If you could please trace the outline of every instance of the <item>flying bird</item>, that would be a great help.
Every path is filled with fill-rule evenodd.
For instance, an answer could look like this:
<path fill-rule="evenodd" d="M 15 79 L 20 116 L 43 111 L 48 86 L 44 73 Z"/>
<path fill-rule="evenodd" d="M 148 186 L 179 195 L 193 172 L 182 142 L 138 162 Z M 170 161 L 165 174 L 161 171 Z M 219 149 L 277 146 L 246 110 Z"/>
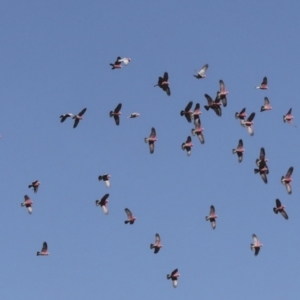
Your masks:
<path fill-rule="evenodd" d="M 42 248 L 43 249 L 39 252 L 37 252 L 37 256 L 47 256 L 51 253 L 48 252 L 48 247 L 46 242 L 44 242 Z"/>
<path fill-rule="evenodd" d="M 154 254 L 158 253 L 161 247 L 162 249 L 163 245 L 161 243 L 161 239 L 159 234 L 157 232 L 155 235 L 155 242 L 154 244 L 150 244 L 150 249 L 154 249 Z"/>
<path fill-rule="evenodd" d="M 167 274 L 167 278 L 168 280 L 171 279 L 173 284 L 173 287 L 176 288 L 178 284 L 178 277 L 181 275 L 178 273 L 178 269 L 175 269 L 171 274 Z"/>
<path fill-rule="evenodd" d="M 198 118 L 199 120 L 200 115 L 202 112 L 200 110 L 200 104 L 198 103 L 196 103 L 194 111 L 193 111 L 191 116 L 194 120 L 194 123 Z"/>
<path fill-rule="evenodd" d="M 293 181 L 291 177 L 291 176 L 293 172 L 293 167 L 290 167 L 287 172 L 286 175 L 281 177 L 281 181 L 283 185 L 284 184 L 288 193 L 288 194 L 292 194 L 292 190 L 291 183 Z"/>
<path fill-rule="evenodd" d="M 87 108 L 85 108 L 77 115 L 73 116 L 72 120 L 73 119 L 75 119 L 74 123 L 73 128 L 76 128 L 79 122 L 79 121 L 83 119 L 83 114 L 86 112 Z"/>
<path fill-rule="evenodd" d="M 233 155 L 234 154 L 236 153 L 238 157 L 238 162 L 242 162 L 243 158 L 243 153 L 245 150 L 243 147 L 243 143 L 242 139 L 240 139 L 238 144 L 237 148 L 232 150 Z"/>
<path fill-rule="evenodd" d="M 219 92 L 219 96 L 221 100 L 224 107 L 228 106 L 227 105 L 227 99 L 226 95 L 230 93 L 227 91 L 224 83 L 223 80 L 219 80 L 220 89 Z"/>
<path fill-rule="evenodd" d="M 149 145 L 150 153 L 153 154 L 154 152 L 154 144 L 157 140 L 156 135 L 156 131 L 154 127 L 152 127 L 151 132 L 149 138 L 145 138 L 145 143 L 148 143 Z"/>
<path fill-rule="evenodd" d="M 199 139 L 201 144 L 204 144 L 205 142 L 203 134 L 204 129 L 205 128 L 201 127 L 201 123 L 200 118 L 197 118 L 194 123 L 195 125 L 195 129 L 192 129 L 191 132 L 193 136 L 197 135 Z"/>
<path fill-rule="evenodd" d="M 22 208 L 23 207 L 25 206 L 27 209 L 29 214 L 33 213 L 32 212 L 32 206 L 33 202 L 31 200 L 28 195 L 25 195 L 24 197 L 24 201 L 25 202 L 21 203 Z"/>
<path fill-rule="evenodd" d="M 109 196 L 109 194 L 105 194 L 101 199 L 102 200 L 96 200 L 96 206 L 99 206 L 100 205 L 103 210 L 104 214 L 108 214 L 109 210 L 108 212 L 108 208 L 107 203 L 110 201 L 107 199 Z"/>
<path fill-rule="evenodd" d="M 250 246 L 251 246 L 251 250 L 253 251 L 254 249 L 255 253 L 254 252 L 255 256 L 257 256 L 260 250 L 260 249 L 263 245 L 263 243 L 262 245 L 255 234 L 252 234 L 253 242 Z"/>
<path fill-rule="evenodd" d="M 61 122 L 63 122 L 69 117 L 73 117 L 73 114 L 69 113 L 65 114 L 60 116 L 61 120 Z"/>
<path fill-rule="evenodd" d="M 259 167 L 261 163 L 262 162 L 266 162 L 269 160 L 265 158 L 265 149 L 262 147 L 260 150 L 260 154 L 259 159 L 256 159 L 256 165 Z"/>
<path fill-rule="evenodd" d="M 140 116 L 140 113 L 134 112 L 136 113 L 132 113 L 127 117 L 130 118 L 136 118 Z"/>
<path fill-rule="evenodd" d="M 39 186 L 41 183 L 41 181 L 40 183 L 37 179 L 36 181 L 32 182 L 33 183 L 29 185 L 28 188 L 33 188 L 35 194 L 36 193 L 37 193 Z"/>
<path fill-rule="evenodd" d="M 100 175 L 98 178 L 99 181 L 103 180 L 106 186 L 109 187 L 110 187 L 110 183 L 109 179 L 111 178 L 111 175 L 107 174 L 103 175 Z"/>
<path fill-rule="evenodd" d="M 120 124 L 120 120 L 119 116 L 121 115 L 120 109 L 121 111 L 122 105 L 123 104 L 119 103 L 114 110 L 115 111 L 110 111 L 109 116 L 112 117 L 113 115 L 116 125 L 119 125 Z"/>
<path fill-rule="evenodd" d="M 255 174 L 260 173 L 260 175 L 265 184 L 267 184 L 268 183 L 267 178 L 267 174 L 269 174 L 269 170 L 266 164 L 266 161 L 262 161 L 259 163 L 259 167 L 258 169 L 254 169 L 254 172 Z"/>
<path fill-rule="evenodd" d="M 288 216 L 285 210 L 284 211 L 285 206 L 281 204 L 280 200 L 278 199 L 276 199 L 276 207 L 273 208 L 274 213 L 277 214 L 278 214 L 278 212 L 287 220 L 288 220 Z"/>
<path fill-rule="evenodd" d="M 236 112 L 235 114 L 235 118 L 237 119 L 241 119 L 240 120 L 241 125 L 243 125 L 243 121 L 245 120 L 245 116 L 246 118 L 247 116 L 246 112 L 245 114 L 246 108 L 243 108 L 240 112 Z"/>
<path fill-rule="evenodd" d="M 284 123 L 286 122 L 291 124 L 295 126 L 296 127 L 292 122 L 292 121 L 294 117 L 292 115 L 292 108 L 290 108 L 286 115 L 283 116 L 283 119 Z"/>
<path fill-rule="evenodd" d="M 261 106 L 261 112 L 268 110 L 272 110 L 272 107 L 270 106 L 270 102 L 268 98 L 266 97 L 264 97 L 264 104 L 265 105 Z"/>
<path fill-rule="evenodd" d="M 267 82 L 267 77 L 264 77 L 262 82 L 261 85 L 256 87 L 257 89 L 261 89 L 264 90 L 268 89 Z"/>
<path fill-rule="evenodd" d="M 184 143 L 182 143 L 182 150 L 186 150 L 187 151 L 187 155 L 190 156 L 191 152 L 191 148 L 193 147 L 192 140 L 190 136 L 188 136 L 186 142 Z"/>
<path fill-rule="evenodd" d="M 154 87 L 158 86 L 166 92 L 169 97 L 171 95 L 170 86 L 169 88 L 170 83 L 168 81 L 168 74 L 166 71 L 163 76 L 158 78 L 158 82 Z"/>
<path fill-rule="evenodd" d="M 136 217 L 134 217 L 131 211 L 127 208 L 125 208 L 125 211 L 127 215 L 128 220 L 124 221 L 125 225 L 126 224 L 130 223 L 131 225 L 135 223 L 134 222 L 136 219 Z"/>
<path fill-rule="evenodd" d="M 215 229 L 216 227 L 216 218 L 218 217 L 215 212 L 215 209 L 213 205 L 211 205 L 210 208 L 210 212 L 209 216 L 204 217 L 206 218 L 206 222 L 207 221 L 209 220 L 211 224 L 212 229 Z"/>
<path fill-rule="evenodd" d="M 218 91 L 215 101 L 207 94 L 204 95 L 207 100 L 208 103 L 209 104 L 204 106 L 207 111 L 209 110 L 209 108 L 213 109 L 218 116 L 221 116 L 222 114 L 221 105 L 220 100 L 219 93 Z"/>
<path fill-rule="evenodd" d="M 193 111 L 191 111 L 191 108 L 193 104 L 193 101 L 190 101 L 185 108 L 185 109 L 180 112 L 181 117 L 182 116 L 186 116 L 185 117 L 190 124 L 191 121 L 191 117 L 193 113 Z"/>
<path fill-rule="evenodd" d="M 255 113 L 253 113 L 255 112 L 251 113 L 247 120 L 245 122 L 243 119 L 241 123 L 243 127 L 247 127 L 248 132 L 250 135 L 251 136 L 255 135 L 254 134 L 253 126 L 252 126 L 254 122 L 253 123 L 254 116 L 255 118 Z"/>
<path fill-rule="evenodd" d="M 193 75 L 195 78 L 200 79 L 204 78 L 206 77 L 206 73 L 205 75 L 207 68 L 208 70 L 209 65 L 207 64 L 205 64 L 199 71 L 199 72 L 195 70 L 197 74 L 198 75 Z"/>
<path fill-rule="evenodd" d="M 119 55 L 116 60 L 113 64 L 111 62 L 110 66 L 112 66 L 112 70 L 115 69 L 117 69 L 122 68 L 121 64 L 122 60 L 121 62 L 121 58 Z"/>

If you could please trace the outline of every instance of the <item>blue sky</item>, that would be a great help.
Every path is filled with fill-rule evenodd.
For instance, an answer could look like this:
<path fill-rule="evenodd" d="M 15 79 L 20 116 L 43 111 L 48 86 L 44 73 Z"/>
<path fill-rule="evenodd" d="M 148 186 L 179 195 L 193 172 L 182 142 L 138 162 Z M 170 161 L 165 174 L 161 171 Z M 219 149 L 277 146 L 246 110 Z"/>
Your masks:
<path fill-rule="evenodd" d="M 299 177 L 299 115 L 298 92 L 300 5 L 297 1 L 264 1 L 157 1 L 146 3 L 134 1 L 1 1 L 0 6 L 0 97 L 1 101 L 0 120 L 1 186 L 2 208 L 0 212 L 1 242 L 0 295 L 2 299 L 117 299 L 252 299 L 299 299 L 299 202 L 297 198 Z M 191 157 L 181 150 L 181 143 L 185 141 L 193 126 L 179 114 L 190 100 L 201 105 L 205 142 L 204 146 L 194 137 Z M 220 78 L 224 81 L 229 92 L 227 105 L 221 118 L 203 108 L 206 103 L 204 93 L 215 96 Z M 267 186 L 253 171 L 261 147 L 265 148 L 270 172 Z M 252 138 L 233 116 L 245 106 L 248 114 L 256 111 Z M 61 125 L 58 117 L 64 113 L 79 113 L 85 106 L 87 110 L 76 130 L 70 119 Z M 294 166 L 293 195 L 288 195 L 280 180 L 290 166 Z M 162 90 L 153 86 L 164 71 L 168 71 L 172 95 L 168 97 Z M 150 134 L 151 127 L 155 127 L 158 139 L 154 154 L 150 155 L 148 147 L 142 140 Z M 105 215 L 94 203 L 106 193 L 110 193 L 109 215 Z M 109 66 L 118 56 L 131 57 L 131 63 L 120 70 L 111 70 Z M 276 197 L 280 199 L 289 215 L 288 221 L 272 212 Z M 232 152 L 241 137 L 244 141 L 245 153 L 243 162 L 239 164 Z M 213 231 L 205 218 L 212 203 L 218 215 L 217 228 Z M 256 234 L 264 246 L 256 258 L 250 250 L 252 232 Z M 108 113 L 119 103 L 123 104 L 120 126 L 116 126 Z M 161 235 L 163 247 L 156 256 L 149 248 L 157 231 Z M 175 290 L 165 276 L 177 267 L 181 276 Z M 282 117 L 292 106 L 297 128 L 283 123 Z M 206 63 L 210 64 L 206 79 L 198 80 L 191 75 Z M 20 205 L 26 193 L 34 202 L 32 216 Z M 138 218 L 133 226 L 125 225 L 125 206 Z M 112 175 L 110 189 L 96 179 L 106 172 Z M 44 241 L 48 242 L 50 257 L 36 257 Z M 28 184 L 37 179 L 42 182 L 37 195 L 28 189 Z M 261 113 L 260 108 L 266 95 L 274 110 Z M 255 89 L 264 76 L 268 77 L 269 90 L 265 91 Z M 137 111 L 142 115 L 136 119 L 127 119 L 128 114 Z"/>

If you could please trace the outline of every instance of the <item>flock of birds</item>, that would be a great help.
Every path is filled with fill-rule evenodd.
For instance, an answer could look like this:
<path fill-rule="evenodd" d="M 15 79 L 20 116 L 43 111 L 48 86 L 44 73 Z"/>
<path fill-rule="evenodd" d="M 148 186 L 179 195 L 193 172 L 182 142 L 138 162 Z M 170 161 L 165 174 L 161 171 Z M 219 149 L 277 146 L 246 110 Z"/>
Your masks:
<path fill-rule="evenodd" d="M 196 103 L 194 110 L 192 110 L 193 103 L 191 100 L 179 115 L 184 116 L 190 124 L 193 120 L 195 128 L 190 131 L 193 136 L 197 135 L 201 144 L 206 143 L 203 134 L 204 129 L 201 124 L 200 117 L 201 112 L 199 103 Z M 219 90 L 214 100 L 207 94 L 204 95 L 208 103 L 204 107 L 208 112 L 211 108 L 220 118 L 222 115 L 222 106 L 227 107 L 227 96 L 229 93 L 226 89 L 223 80 L 219 80 Z M 257 168 L 253 169 L 255 174 L 259 173 L 264 183 L 268 183 L 267 176 L 269 173 L 269 169 L 267 165 L 268 159 L 266 159 L 265 148 L 260 148 L 260 154 L 256 161 Z M 240 120 L 240 124 L 247 129 L 250 136 L 254 136 L 253 123 L 255 112 L 252 112 L 247 119 L 246 108 L 244 108 L 239 112 L 235 112 L 235 118 Z M 158 86 L 170 97 L 171 92 L 168 73 L 164 72 L 163 77 L 159 77 L 157 83 L 154 87 Z M 69 113 L 64 114 L 60 116 L 61 123 L 70 117 L 74 120 L 73 128 L 77 127 L 87 109 L 88 108 L 84 108 L 76 115 Z M 285 176 L 281 176 L 281 182 L 286 188 L 288 194 L 292 194 L 292 189 L 291 185 L 292 179 L 293 167 L 290 167 Z M 156 131 L 153 126 L 149 136 L 144 139 L 145 143 L 148 143 L 150 153 L 153 154 L 155 149 L 156 135 Z M 212 229 L 216 229 L 216 221 L 217 217 L 215 207 L 211 204 L 209 215 L 205 217 L 206 221 L 210 221 Z M 122 104 L 120 102 L 113 111 L 109 111 L 109 116 L 113 117 L 116 125 L 120 125 L 120 120 Z M 109 195 L 107 192 L 100 200 L 96 200 L 96 206 L 100 206 L 105 214 L 108 215 L 108 202 Z M 128 65 L 132 59 L 117 57 L 116 61 L 110 64 L 112 70 L 122 68 L 122 64 Z M 244 150 L 242 138 L 240 139 L 237 148 L 232 150 L 232 154 L 237 154 L 238 162 L 242 163 Z M 276 207 L 272 208 L 275 214 L 279 213 L 287 220 L 288 216 L 285 210 L 285 206 L 281 204 L 280 200 L 276 199 Z M 259 252 L 261 247 L 263 246 L 255 234 L 252 234 L 253 242 L 250 246 L 251 250 L 254 251 L 255 257 Z M 182 143 L 182 149 L 186 151 L 187 155 L 190 156 L 193 145 L 191 136 L 188 136 L 185 142 Z M 162 246 L 160 235 L 156 232 L 155 237 L 155 243 L 150 245 L 150 249 L 154 249 L 154 253 L 157 254 Z M 179 274 L 177 268 L 167 275 L 167 279 L 171 279 L 174 287 L 177 287 Z M 32 207 L 33 203 L 29 196 L 25 194 L 24 201 L 21 206 L 27 208 L 30 215 L 32 212 Z M 128 208 L 124 208 L 128 219 L 123 222 L 131 225 L 135 223 L 136 218 Z M 206 77 L 206 72 L 209 66 L 206 63 L 197 73 L 194 77 L 198 79 L 202 79 Z M 103 181 L 109 189 L 111 174 L 105 174 L 98 177 L 98 181 Z M 292 113 L 292 108 L 283 116 L 283 121 L 291 124 L 295 126 L 292 122 L 293 118 Z M 41 251 L 37 251 L 37 256 L 45 256 L 49 255 L 47 242 L 44 242 Z M 269 99 L 265 96 L 264 104 L 261 108 L 261 112 L 267 111 L 272 109 Z M 256 89 L 268 90 L 268 84 L 267 77 L 264 77 L 262 82 Z M 41 183 L 36 179 L 28 187 L 33 189 L 36 194 Z M 137 112 L 129 114 L 128 118 L 135 118 L 141 115 Z"/>

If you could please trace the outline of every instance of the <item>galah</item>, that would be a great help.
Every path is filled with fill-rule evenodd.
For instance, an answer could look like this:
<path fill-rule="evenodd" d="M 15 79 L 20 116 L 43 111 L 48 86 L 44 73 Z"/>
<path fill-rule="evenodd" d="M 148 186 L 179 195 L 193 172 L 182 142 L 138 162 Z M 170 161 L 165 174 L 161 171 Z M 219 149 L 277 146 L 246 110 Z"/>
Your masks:
<path fill-rule="evenodd" d="M 293 181 L 291 177 L 291 176 L 293 172 L 293 167 L 290 167 L 287 172 L 286 175 L 281 177 L 281 181 L 283 185 L 284 184 L 288 193 L 288 194 L 292 194 L 292 190 L 291 183 Z"/>
<path fill-rule="evenodd" d="M 73 116 L 72 120 L 73 119 L 75 119 L 74 123 L 73 128 L 76 128 L 79 122 L 79 121 L 83 119 L 83 114 L 86 112 L 87 108 L 85 108 L 77 115 Z"/>
<path fill-rule="evenodd" d="M 268 110 L 272 110 L 272 107 L 270 106 L 270 102 L 268 98 L 266 97 L 264 97 L 264 104 L 265 105 L 261 106 L 261 110 L 260 111 L 262 112 Z"/>
<path fill-rule="evenodd" d="M 119 55 L 116 60 L 113 64 L 111 62 L 110 66 L 112 66 L 112 70 L 115 69 L 117 69 L 122 68 L 121 63 L 121 58 Z"/>
<path fill-rule="evenodd" d="M 140 113 L 134 112 L 135 113 L 131 113 L 128 117 L 129 118 L 136 118 L 140 116 Z"/>
<path fill-rule="evenodd" d="M 48 256 L 50 253 L 49 254 L 48 249 L 47 242 L 43 242 L 42 250 L 39 252 L 37 252 L 37 256 Z"/>
<path fill-rule="evenodd" d="M 63 122 L 69 117 L 73 117 L 73 114 L 69 113 L 65 114 L 60 116 L 61 120 L 61 122 Z"/>
<path fill-rule="evenodd" d="M 215 229 L 216 227 L 216 218 L 218 217 L 215 212 L 215 208 L 212 204 L 210 207 L 210 211 L 209 216 L 204 217 L 206 218 L 206 222 L 207 221 L 209 220 L 211 224 L 212 229 Z"/>
<path fill-rule="evenodd" d="M 260 250 L 260 249 L 263 245 L 263 243 L 262 245 L 255 234 L 252 234 L 253 242 L 250 246 L 251 246 L 251 250 L 253 251 L 254 249 L 255 253 L 254 252 L 255 256 L 257 256 Z"/>
<path fill-rule="evenodd" d="M 246 119 L 244 118 L 248 116 L 247 115 L 245 111 L 246 111 L 246 108 L 243 108 L 240 112 L 236 112 L 235 114 L 235 118 L 238 119 L 240 119 L 240 122 L 243 127 L 243 121 Z"/>
<path fill-rule="evenodd" d="M 261 89 L 264 90 L 268 89 L 267 82 L 267 77 L 264 77 L 262 82 L 261 85 L 256 87 L 257 89 Z"/>
<path fill-rule="evenodd" d="M 109 179 L 111 178 L 111 175 L 107 174 L 103 175 L 100 175 L 98 178 L 99 181 L 103 180 L 106 186 L 109 187 L 110 187 L 110 183 Z"/>
<path fill-rule="evenodd" d="M 208 103 L 209 104 L 204 106 L 207 111 L 209 110 L 209 108 L 213 109 L 218 116 L 221 116 L 222 114 L 221 105 L 220 100 L 219 93 L 218 91 L 215 101 L 207 94 L 204 95 L 207 100 Z"/>
<path fill-rule="evenodd" d="M 184 143 L 182 143 L 182 150 L 186 150 L 187 151 L 187 155 L 190 156 L 191 152 L 191 148 L 193 147 L 192 140 L 190 136 L 188 136 L 186 142 Z"/>
<path fill-rule="evenodd" d="M 32 182 L 33 183 L 29 185 L 28 188 L 33 188 L 35 194 L 36 193 L 37 193 L 39 186 L 41 183 L 41 181 L 40 183 L 37 179 L 36 181 Z"/>
<path fill-rule="evenodd" d="M 227 99 L 226 95 L 230 93 L 227 91 L 224 83 L 223 80 L 219 80 L 220 89 L 219 92 L 219 96 L 221 100 L 224 107 L 228 106 L 227 105 Z"/>
<path fill-rule="evenodd" d="M 200 118 L 196 118 L 194 123 L 195 125 L 195 129 L 192 129 L 191 132 L 193 136 L 197 135 L 199 139 L 201 144 L 204 144 L 205 142 L 203 134 L 204 129 L 205 128 L 201 127 L 201 123 Z"/>
<path fill-rule="evenodd" d="M 243 127 L 247 127 L 248 132 L 250 135 L 251 136 L 255 135 L 254 134 L 253 126 L 252 126 L 254 122 L 253 123 L 254 116 L 255 118 L 255 113 L 253 113 L 255 112 L 251 113 L 247 120 L 242 120 L 241 124 L 242 124 Z"/>
<path fill-rule="evenodd" d="M 267 174 L 269 174 L 269 170 L 267 166 L 265 161 L 261 161 L 259 164 L 259 168 L 258 169 L 254 169 L 254 172 L 255 174 L 260 173 L 260 175 L 265 184 L 267 184 L 268 183 L 267 178 Z"/>
<path fill-rule="evenodd" d="M 169 88 L 170 83 L 168 81 L 168 74 L 166 71 L 163 76 L 158 78 L 158 82 L 154 87 L 158 86 L 166 92 L 169 97 L 171 95 L 170 86 Z"/>
<path fill-rule="evenodd" d="M 283 116 L 283 119 L 284 123 L 286 122 L 291 124 L 294 125 L 292 122 L 292 121 L 294 117 L 292 115 L 292 108 L 290 108 L 288 112 L 287 111 L 286 115 Z"/>
<path fill-rule="evenodd" d="M 171 279 L 173 284 L 173 287 L 176 288 L 178 284 L 178 277 L 181 275 L 178 273 L 178 269 L 175 269 L 171 274 L 167 274 L 167 278 L 168 280 Z"/>
<path fill-rule="evenodd" d="M 109 200 L 107 199 L 109 196 L 109 194 L 105 194 L 101 199 L 102 200 L 96 200 L 96 206 L 99 206 L 100 205 L 104 213 L 105 214 L 107 215 L 109 211 L 108 210 L 107 202 L 108 204 Z"/>
<path fill-rule="evenodd" d="M 161 239 L 159 234 L 157 232 L 155 235 L 155 242 L 154 244 L 150 244 L 150 249 L 154 249 L 154 254 L 158 253 L 161 247 L 162 249 L 163 245 L 161 243 Z"/>
<path fill-rule="evenodd" d="M 134 217 L 131 211 L 127 208 L 125 208 L 125 211 L 127 215 L 128 220 L 124 221 L 125 225 L 126 224 L 130 223 L 131 225 L 135 223 L 134 222 L 136 219 L 136 217 Z"/>
<path fill-rule="evenodd" d="M 193 75 L 195 78 L 200 79 L 204 78 L 206 77 L 206 73 L 205 75 L 207 68 L 208 70 L 209 65 L 207 64 L 206 64 L 198 71 L 200 72 L 196 71 L 197 75 Z"/>
<path fill-rule="evenodd" d="M 157 140 L 156 135 L 156 131 L 154 127 L 153 128 L 152 126 L 151 131 L 149 138 L 145 138 L 145 143 L 148 143 L 149 145 L 149 149 L 151 154 L 155 153 L 154 152 L 154 144 Z"/>
<path fill-rule="evenodd" d="M 287 220 L 288 220 L 288 216 L 285 210 L 284 211 L 285 206 L 281 204 L 280 200 L 278 199 L 276 199 L 276 207 L 273 208 L 274 213 L 277 214 L 278 214 L 278 212 Z"/>
<path fill-rule="evenodd" d="M 196 103 L 194 111 L 193 111 L 191 116 L 194 120 L 194 123 L 198 118 L 199 120 L 200 115 L 202 112 L 200 110 L 200 104 L 198 103 Z"/>
<path fill-rule="evenodd" d="M 190 124 L 191 121 L 191 117 L 193 113 L 193 110 L 192 112 L 191 108 L 193 104 L 193 101 L 190 101 L 185 108 L 185 109 L 180 112 L 181 117 L 182 116 L 186 116 L 185 117 Z"/>
<path fill-rule="evenodd" d="M 262 162 L 266 162 L 269 160 L 265 158 L 265 149 L 262 147 L 260 150 L 260 154 L 259 159 L 256 159 L 256 165 L 259 167 L 261 163 Z"/>
<path fill-rule="evenodd" d="M 238 157 L 238 162 L 242 162 L 243 158 L 243 153 L 245 150 L 243 147 L 243 143 L 242 139 L 240 139 L 238 144 L 237 148 L 232 150 L 233 155 L 234 154 L 236 153 Z"/>
<path fill-rule="evenodd" d="M 113 115 L 116 125 L 119 125 L 120 124 L 120 120 L 119 116 L 121 115 L 120 109 L 121 111 L 122 105 L 123 104 L 119 103 L 114 110 L 115 111 L 110 111 L 109 116 L 112 117 Z"/>
<path fill-rule="evenodd" d="M 27 209 L 29 214 L 33 213 L 32 212 L 32 206 L 33 202 L 31 200 L 28 195 L 25 195 L 24 197 L 24 201 L 25 202 L 21 203 L 22 208 L 23 207 L 25 206 Z"/>

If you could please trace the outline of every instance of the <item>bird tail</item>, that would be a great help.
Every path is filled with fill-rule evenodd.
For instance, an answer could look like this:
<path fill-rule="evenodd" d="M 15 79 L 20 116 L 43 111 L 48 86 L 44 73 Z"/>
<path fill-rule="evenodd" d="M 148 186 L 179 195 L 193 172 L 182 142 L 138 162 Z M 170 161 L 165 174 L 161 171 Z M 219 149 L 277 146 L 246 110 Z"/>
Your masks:
<path fill-rule="evenodd" d="M 285 124 L 286 121 L 285 116 L 283 116 L 283 121 Z"/>
<path fill-rule="evenodd" d="M 113 115 L 113 111 L 110 111 L 109 116 L 112 117 Z"/>
<path fill-rule="evenodd" d="M 208 217 L 210 216 L 207 216 L 205 218 L 207 222 L 210 218 Z"/>
<path fill-rule="evenodd" d="M 129 221 L 127 220 L 123 222 L 126 224 L 128 224 Z"/>
<path fill-rule="evenodd" d="M 100 202 L 101 201 L 97 200 L 95 202 L 97 207 L 98 205 L 99 207 Z"/>
<path fill-rule="evenodd" d="M 100 182 L 103 178 L 104 177 L 100 175 L 98 178 L 98 179 Z"/>
<path fill-rule="evenodd" d="M 172 277 L 171 276 L 170 274 L 167 274 L 167 278 L 168 280 Z"/>
<path fill-rule="evenodd" d="M 180 113 L 180 114 L 182 117 L 185 113 L 186 112 L 182 110 Z"/>
<path fill-rule="evenodd" d="M 37 252 L 37 256 L 41 255 L 40 254 L 40 252 Z"/>
<path fill-rule="evenodd" d="M 284 184 L 284 180 L 283 182 L 284 176 L 282 176 L 281 179 L 281 183 Z"/>
<path fill-rule="evenodd" d="M 182 150 L 185 150 L 185 143 L 182 143 L 182 147 L 181 145 Z"/>
<path fill-rule="evenodd" d="M 254 173 L 257 174 L 259 171 L 259 169 L 254 169 Z"/>
<path fill-rule="evenodd" d="M 150 244 L 150 249 L 153 249 L 154 248 L 154 244 Z"/>
<path fill-rule="evenodd" d="M 26 205 L 23 203 L 21 203 L 21 207 L 24 207 Z"/>
<path fill-rule="evenodd" d="M 33 185 L 29 185 L 28 188 L 34 187 L 33 186 Z"/>
<path fill-rule="evenodd" d="M 274 206 L 273 210 L 275 214 L 278 214 L 278 211 Z"/>
<path fill-rule="evenodd" d="M 236 149 L 232 149 L 232 153 L 235 154 L 236 153 Z"/>
<path fill-rule="evenodd" d="M 261 106 L 261 110 L 259 111 L 263 112 L 265 110 L 264 106 Z"/>
<path fill-rule="evenodd" d="M 206 105 L 204 106 L 207 111 L 209 110 L 209 106 Z"/>
<path fill-rule="evenodd" d="M 191 132 L 194 137 L 195 135 L 195 129 L 192 129 Z"/>
<path fill-rule="evenodd" d="M 148 138 L 146 138 L 144 139 L 145 143 L 148 143 Z"/>
<path fill-rule="evenodd" d="M 254 249 L 254 244 L 250 244 L 250 247 L 253 252 Z"/>
<path fill-rule="evenodd" d="M 238 119 L 239 117 L 239 113 L 237 111 L 235 114 L 235 118 Z"/>

